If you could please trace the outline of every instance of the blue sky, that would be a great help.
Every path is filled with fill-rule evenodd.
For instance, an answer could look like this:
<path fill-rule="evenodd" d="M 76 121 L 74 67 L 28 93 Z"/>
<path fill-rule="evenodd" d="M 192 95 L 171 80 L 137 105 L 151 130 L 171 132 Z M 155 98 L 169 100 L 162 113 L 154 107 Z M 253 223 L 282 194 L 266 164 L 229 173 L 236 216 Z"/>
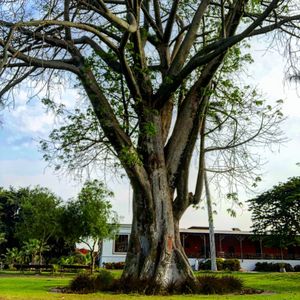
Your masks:
<path fill-rule="evenodd" d="M 3 123 L 0 129 L 0 186 L 8 187 L 9 185 L 18 186 L 38 185 L 47 186 L 65 200 L 76 195 L 80 189 L 81 183 L 68 177 L 57 176 L 42 159 L 42 155 L 38 150 L 38 139 L 46 137 L 55 124 L 56 120 L 54 116 L 46 113 L 38 98 L 33 98 L 29 103 L 26 92 L 21 88 L 16 97 L 16 105 L 0 113 Z M 299 153 L 300 145 L 300 99 L 294 85 L 284 80 L 284 59 L 274 52 L 266 53 L 263 46 L 257 44 L 252 51 L 255 62 L 249 69 L 249 81 L 255 84 L 263 93 L 268 102 L 273 103 L 280 98 L 284 99 L 284 113 L 288 118 L 283 125 L 282 129 L 284 130 L 289 141 L 280 147 L 274 147 L 272 152 L 266 149 L 257 149 L 257 153 L 261 154 L 266 163 L 263 168 L 263 180 L 259 187 L 258 192 L 269 188 L 281 181 L 285 181 L 288 177 L 300 175 L 300 168 L 295 165 L 300 161 Z M 114 192 L 113 206 L 118 213 L 123 216 L 123 222 L 129 223 L 131 218 L 131 191 L 127 180 L 119 180 L 109 177 L 105 181 Z M 249 229 L 250 223 L 250 215 L 245 207 L 238 210 L 236 218 L 230 218 L 226 212 L 229 203 L 216 201 L 218 214 L 215 218 L 216 229 L 229 229 L 233 227 L 239 227 L 245 230 Z M 191 208 L 184 216 L 181 223 L 182 227 L 195 226 L 203 226 L 207 225 L 206 211 L 201 209 L 196 210 Z M 70 106 L 74 106 L 79 98 L 75 90 L 67 89 L 53 92 Z M 243 201 L 251 196 L 242 193 Z"/>

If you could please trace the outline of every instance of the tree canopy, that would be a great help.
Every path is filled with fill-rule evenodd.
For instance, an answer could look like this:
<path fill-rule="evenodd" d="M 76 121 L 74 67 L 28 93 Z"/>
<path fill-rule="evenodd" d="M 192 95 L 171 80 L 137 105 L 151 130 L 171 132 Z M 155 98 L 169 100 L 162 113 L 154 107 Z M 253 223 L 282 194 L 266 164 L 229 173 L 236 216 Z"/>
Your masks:
<path fill-rule="evenodd" d="M 21 204 L 20 206 L 20 210 L 18 211 L 19 219 L 16 229 L 16 235 L 24 241 L 31 239 L 36 239 L 41 241 L 41 243 L 45 243 L 52 237 L 57 234 L 58 228 L 58 223 L 59 211 L 58 207 L 61 202 L 61 200 L 48 189 L 40 187 L 36 187 L 32 189 L 27 189 L 27 193 L 20 199 Z"/>
<path fill-rule="evenodd" d="M 61 235 L 60 223 L 59 222 L 62 210 L 61 203 L 61 199 L 48 189 L 37 186 L 36 187 L 18 188 L 18 189 L 11 187 L 8 189 L 0 188 L 0 226 L 2 240 L 1 243 L 0 253 L 14 260 L 18 257 L 18 259 L 23 259 L 23 263 L 29 259 L 29 261 L 42 262 L 42 258 L 46 260 L 67 254 L 74 249 L 74 244 L 69 246 Z M 45 254 L 45 250 L 48 250 Z"/>
<path fill-rule="evenodd" d="M 93 269 L 95 260 L 94 257 L 96 246 L 100 247 L 102 239 L 114 239 L 115 236 L 118 230 L 118 215 L 112 210 L 112 206 L 108 199 L 114 194 L 106 189 L 103 183 L 97 180 L 92 181 L 86 181 L 77 198 L 68 202 L 64 209 L 64 213 L 62 214 L 61 225 L 64 238 L 74 243 L 80 242 L 86 244 L 90 250 L 92 262 L 92 271 Z"/>
<path fill-rule="evenodd" d="M 163 288 L 170 282 L 194 279 L 181 245 L 179 233 L 179 219 L 190 205 L 199 203 L 202 194 L 204 173 L 203 162 L 205 152 L 217 153 L 222 167 L 217 172 L 239 170 L 244 174 L 250 173 L 238 167 L 246 161 L 246 170 L 253 170 L 256 164 L 247 159 L 248 154 L 244 147 L 250 139 L 256 143 L 276 141 L 273 129 L 281 115 L 280 111 L 267 106 L 255 113 L 262 103 L 251 88 L 240 90 L 231 76 L 248 58 L 244 56 L 241 47 L 245 48 L 252 37 L 272 33 L 275 40 L 283 42 L 286 46 L 292 63 L 297 57 L 297 39 L 299 35 L 299 1 L 263 1 L 231 0 L 209 1 L 106 0 L 24 1 L 0 0 L 0 43 L 1 101 L 5 106 L 14 98 L 13 90 L 26 82 L 36 83 L 38 87 L 31 89 L 34 95 L 44 83 L 49 96 L 43 100 L 52 107 L 51 88 L 56 84 L 76 83 L 89 103 L 87 110 L 77 110 L 70 117 L 77 121 L 53 134 L 53 139 L 63 134 L 63 143 L 53 146 L 63 164 L 68 163 L 71 168 L 84 165 L 95 159 L 99 163 L 102 159 L 115 157 L 126 173 L 133 188 L 133 217 L 131 238 L 123 277 L 128 280 L 149 279 Z M 189 170 L 200 133 L 212 138 L 212 144 L 200 144 L 199 167 L 195 191 L 189 192 Z M 86 159 L 80 159 L 77 150 L 84 151 L 90 150 Z M 257 117 L 259 125 L 253 131 L 250 125 Z M 86 115 L 91 119 L 90 125 L 86 125 Z M 252 113 L 249 117 L 244 116 L 247 111 Z M 75 142 L 75 148 L 68 147 Z"/>
<path fill-rule="evenodd" d="M 0 193 L 0 232 L 1 255 L 5 255 L 8 262 L 14 263 L 22 261 L 22 263 L 30 261 L 36 263 L 70 254 L 74 250 L 76 243 L 83 242 L 89 247 L 92 255 L 92 264 L 95 260 L 94 251 L 102 239 L 107 238 L 113 239 L 118 229 L 118 216 L 112 209 L 109 199 L 113 194 L 106 189 L 103 183 L 97 180 L 86 182 L 77 197 L 65 203 L 58 197 L 48 189 L 38 186 L 33 188 L 5 189 L 1 188 Z"/>
<path fill-rule="evenodd" d="M 269 244 L 284 247 L 293 244 L 300 243 L 300 177 L 293 177 L 284 183 L 280 183 L 271 189 L 248 201 L 250 210 L 252 213 L 252 220 L 253 224 L 252 229 L 254 233 L 259 237 L 263 237 Z"/>
<path fill-rule="evenodd" d="M 1 253 L 3 254 L 6 248 L 18 247 L 23 243 L 17 239 L 15 235 L 16 229 L 17 224 L 19 220 L 19 216 L 18 212 L 20 211 L 21 199 L 23 196 L 27 195 L 26 189 L 15 189 L 11 187 L 9 189 L 5 189 L 1 187 L 0 190 L 0 230 L 3 234 L 4 241 L 1 244 Z"/>

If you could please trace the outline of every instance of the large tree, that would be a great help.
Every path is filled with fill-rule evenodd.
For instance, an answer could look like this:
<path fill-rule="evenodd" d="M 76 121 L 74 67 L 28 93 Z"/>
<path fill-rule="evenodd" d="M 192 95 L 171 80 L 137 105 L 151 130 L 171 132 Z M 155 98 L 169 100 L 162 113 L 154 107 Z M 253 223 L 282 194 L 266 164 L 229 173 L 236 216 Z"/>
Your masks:
<path fill-rule="evenodd" d="M 265 240 L 266 244 L 273 246 L 279 246 L 282 248 L 300 243 L 300 177 L 292 177 L 287 182 L 278 184 L 271 189 L 248 201 L 249 203 L 249 208 L 252 213 L 252 220 L 253 224 L 252 229 L 256 236 Z"/>
<path fill-rule="evenodd" d="M 249 1 L 245 0 L 195 1 L 119 0 L 45 1 L 41 4 L 31 1 L 1 1 L 0 23 L 1 29 L 0 43 L 1 51 L 1 63 L 2 101 L 13 94 L 8 93 L 24 80 L 39 81 L 42 74 L 49 76 L 47 84 L 68 72 L 72 79 L 77 79 L 92 107 L 96 117 L 97 141 L 101 140 L 104 146 L 97 151 L 99 155 L 107 150 L 118 158 L 129 178 L 134 192 L 132 231 L 123 278 L 133 279 L 150 279 L 162 287 L 171 281 L 181 281 L 194 278 L 180 242 L 179 229 L 179 220 L 188 207 L 199 202 L 203 187 L 203 168 L 200 167 L 195 193 L 189 193 L 188 182 L 190 163 L 208 106 L 216 108 L 216 104 L 210 102 L 211 91 L 215 84 L 214 78 L 228 56 L 231 49 L 247 38 L 272 32 L 288 34 L 290 38 L 297 37 L 299 20 L 297 1 Z M 201 161 L 205 155 L 200 155 L 199 166 L 203 165 Z"/>

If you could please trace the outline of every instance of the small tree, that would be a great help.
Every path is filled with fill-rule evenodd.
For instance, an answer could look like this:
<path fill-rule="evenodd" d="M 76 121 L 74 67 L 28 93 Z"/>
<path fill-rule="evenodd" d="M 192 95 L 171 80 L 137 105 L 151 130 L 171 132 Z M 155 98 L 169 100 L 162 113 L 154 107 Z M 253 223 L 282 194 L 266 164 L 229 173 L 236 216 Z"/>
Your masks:
<path fill-rule="evenodd" d="M 28 241 L 24 242 L 24 244 L 22 248 L 22 250 L 24 254 L 27 258 L 30 258 L 30 262 L 33 264 L 37 263 L 36 262 L 37 257 L 38 258 L 40 263 L 41 263 L 41 255 L 38 256 L 38 254 L 48 250 L 51 248 L 45 243 L 42 244 L 39 240 L 35 239 L 29 239 Z"/>
<path fill-rule="evenodd" d="M 62 220 L 62 226 L 64 237 L 75 243 L 80 242 L 85 244 L 88 246 L 91 256 L 91 272 L 94 272 L 95 262 L 95 250 L 100 241 L 105 238 L 112 238 L 116 234 L 118 227 L 118 219 L 116 214 L 112 209 L 111 203 L 106 198 L 113 196 L 112 192 L 108 191 L 105 187 L 103 183 L 97 180 L 87 181 L 84 185 L 77 198 L 69 202 L 65 207 Z"/>
<path fill-rule="evenodd" d="M 59 229 L 59 215 L 61 211 L 59 207 L 60 201 L 50 190 L 40 187 L 35 187 L 33 190 L 27 189 L 28 193 L 23 196 L 21 200 L 18 223 L 16 227 L 16 237 L 17 237 L 24 242 L 33 239 L 39 242 L 38 251 L 39 263 L 42 263 L 42 253 L 48 247 L 45 247 L 50 238 L 57 236 Z"/>
<path fill-rule="evenodd" d="M 18 248 L 14 247 L 11 249 L 7 249 L 7 251 L 5 257 L 5 261 L 7 264 L 12 266 L 13 264 L 18 263 L 23 263 L 24 259 L 24 255 L 23 255 L 22 251 L 19 251 Z"/>
<path fill-rule="evenodd" d="M 294 177 L 289 179 L 286 183 L 280 183 L 257 197 L 248 201 L 250 210 L 252 213 L 252 220 L 253 224 L 252 228 L 257 237 L 262 238 L 266 241 L 267 244 L 283 248 L 293 244 L 299 243 L 300 227 L 300 177 Z"/>

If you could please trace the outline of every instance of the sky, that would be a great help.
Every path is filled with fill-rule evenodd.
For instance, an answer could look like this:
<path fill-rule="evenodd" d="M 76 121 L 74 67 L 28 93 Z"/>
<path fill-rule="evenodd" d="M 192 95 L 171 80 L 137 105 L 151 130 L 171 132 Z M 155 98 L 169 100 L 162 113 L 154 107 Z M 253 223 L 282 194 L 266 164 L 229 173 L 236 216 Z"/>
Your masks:
<path fill-rule="evenodd" d="M 49 188 L 64 200 L 75 197 L 81 187 L 82 183 L 69 177 L 58 175 L 47 165 L 38 149 L 38 142 L 40 138 L 46 138 L 48 134 L 55 125 L 56 119 L 51 113 L 46 113 L 38 98 L 34 98 L 28 102 L 27 92 L 21 89 L 15 94 L 15 105 L 0 112 L 0 119 L 2 123 L 0 127 L 0 186 L 6 188 L 10 186 L 19 187 L 41 185 Z M 258 188 L 257 193 L 262 192 L 281 182 L 285 181 L 290 177 L 300 175 L 300 168 L 296 165 L 300 160 L 299 154 L 300 144 L 300 97 L 294 84 L 287 81 L 284 73 L 285 59 L 274 50 L 266 50 L 264 43 L 260 44 L 257 40 L 251 52 L 255 62 L 248 70 L 249 79 L 263 94 L 268 103 L 274 103 L 279 99 L 284 99 L 283 112 L 287 119 L 281 127 L 288 141 L 279 147 L 274 147 L 272 152 L 268 149 L 256 149 L 265 162 L 262 169 L 263 179 Z M 251 225 L 251 216 L 246 205 L 242 208 L 236 210 L 238 215 L 234 218 L 230 217 L 226 211 L 231 205 L 223 201 L 218 201 L 217 196 L 213 193 L 217 215 L 215 215 L 215 228 L 219 230 L 228 230 L 234 227 L 243 230 L 249 230 Z M 112 200 L 113 207 L 121 217 L 122 223 L 131 223 L 131 199 L 132 193 L 128 181 L 106 176 L 106 185 L 113 191 L 115 195 Z M 182 218 L 181 227 L 186 228 L 193 226 L 208 226 L 206 210 L 201 207 L 198 209 L 190 208 Z M 80 98 L 76 90 L 70 88 L 54 92 L 70 106 L 76 105 L 76 99 Z M 241 200 L 244 201 L 254 196 L 241 193 Z"/>

